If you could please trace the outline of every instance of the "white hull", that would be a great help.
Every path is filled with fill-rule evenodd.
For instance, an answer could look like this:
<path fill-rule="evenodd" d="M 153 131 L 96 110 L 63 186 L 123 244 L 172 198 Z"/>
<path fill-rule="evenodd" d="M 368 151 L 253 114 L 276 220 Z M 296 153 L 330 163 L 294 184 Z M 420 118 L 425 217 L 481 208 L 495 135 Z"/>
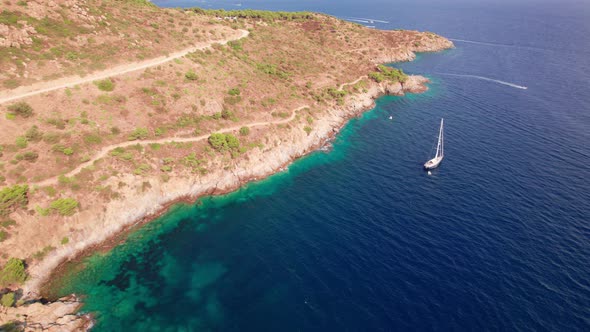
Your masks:
<path fill-rule="evenodd" d="M 442 156 L 440 157 L 434 158 L 428 161 L 424 164 L 424 168 L 428 170 L 428 169 L 432 169 L 437 168 L 442 161 L 443 157 Z"/>

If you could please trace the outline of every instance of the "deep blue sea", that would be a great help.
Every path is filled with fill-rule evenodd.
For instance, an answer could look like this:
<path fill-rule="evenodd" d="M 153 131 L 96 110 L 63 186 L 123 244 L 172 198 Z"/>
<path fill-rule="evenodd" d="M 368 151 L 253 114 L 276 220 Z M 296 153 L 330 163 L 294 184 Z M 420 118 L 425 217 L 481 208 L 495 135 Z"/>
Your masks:
<path fill-rule="evenodd" d="M 436 54 L 421 54 L 415 62 L 396 64 L 408 73 L 424 74 L 433 80 L 426 94 L 381 98 L 374 109 L 351 121 L 337 137 L 329 153 L 319 151 L 294 163 L 288 170 L 226 196 L 201 199 L 197 204 L 176 206 L 169 213 L 130 235 L 127 241 L 106 254 L 97 254 L 86 260 L 86 269 L 68 276 L 63 291 L 86 294 L 84 311 L 96 313 L 96 331 L 324 331 L 491 330 L 590 331 L 590 2 L 568 0 L 538 1 L 396 0 L 338 1 L 317 0 L 199 1 L 154 1 L 157 5 L 319 11 L 382 29 L 406 28 L 432 31 L 453 39 L 457 48 Z M 445 161 L 430 176 L 420 167 L 430 156 L 441 116 L 445 118 Z"/>

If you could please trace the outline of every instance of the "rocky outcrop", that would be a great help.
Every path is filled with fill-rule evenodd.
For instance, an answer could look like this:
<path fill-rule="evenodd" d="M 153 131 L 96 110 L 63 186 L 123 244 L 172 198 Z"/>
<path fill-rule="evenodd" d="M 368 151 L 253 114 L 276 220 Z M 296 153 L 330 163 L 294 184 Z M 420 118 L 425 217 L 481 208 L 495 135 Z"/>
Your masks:
<path fill-rule="evenodd" d="M 44 304 L 40 302 L 36 302 L 25 304 L 15 308 L 6 308 L 0 312 L 0 331 L 5 323 L 19 328 L 24 331 L 45 331 L 54 332 L 83 331 L 89 329 L 92 324 L 92 318 L 88 315 L 81 315 L 77 313 L 82 304 L 78 298 L 74 296 L 69 296 L 58 300 L 54 302 Z"/>
<path fill-rule="evenodd" d="M 10 47 L 21 48 L 22 46 L 31 45 L 33 42 L 32 37 L 37 33 L 34 27 L 29 26 L 26 21 L 18 21 L 18 26 L 17 27 L 0 24 L 0 47 Z"/>

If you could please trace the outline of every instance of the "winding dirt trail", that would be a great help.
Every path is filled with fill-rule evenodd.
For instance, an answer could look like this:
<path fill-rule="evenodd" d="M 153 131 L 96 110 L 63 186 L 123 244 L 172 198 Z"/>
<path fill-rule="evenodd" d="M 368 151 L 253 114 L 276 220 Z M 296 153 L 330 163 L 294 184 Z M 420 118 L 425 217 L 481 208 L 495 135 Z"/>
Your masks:
<path fill-rule="evenodd" d="M 368 77 L 366 76 L 368 75 L 362 75 L 354 81 L 352 82 L 343 83 L 339 86 L 339 90 L 344 90 L 342 89 L 346 86 L 353 85 L 357 83 L 363 79 Z"/>
<path fill-rule="evenodd" d="M 212 134 L 210 133 L 194 137 L 170 137 L 159 139 L 136 141 L 128 141 L 103 147 L 93 158 L 79 165 L 74 169 L 62 175 L 70 177 L 79 173 L 82 169 L 91 165 L 96 161 L 108 155 L 109 152 L 117 148 L 123 148 L 134 145 L 145 145 L 157 143 L 162 144 L 176 142 L 180 143 L 187 142 L 197 142 L 208 138 Z M 291 116 L 282 120 L 272 121 L 255 122 L 250 124 L 228 127 L 211 133 L 226 133 L 236 131 L 243 127 L 253 128 L 253 127 L 287 123 L 294 119 L 296 116 L 297 112 L 308 107 L 308 105 L 303 105 L 293 110 Z M 30 185 L 43 186 L 47 186 L 57 184 L 59 176 L 55 176 L 35 183 L 30 183 Z"/>
<path fill-rule="evenodd" d="M 208 48 L 215 44 L 224 45 L 231 41 L 237 40 L 248 36 L 250 31 L 244 30 L 236 30 L 240 33 L 225 39 L 199 43 L 189 48 L 167 55 L 143 61 L 129 63 L 113 67 L 106 70 L 91 74 L 85 77 L 76 76 L 66 77 L 50 81 L 36 83 L 28 86 L 24 86 L 11 90 L 0 91 L 0 104 L 35 95 L 90 82 L 127 73 L 160 65 L 167 62 L 183 57 L 192 52 Z"/>

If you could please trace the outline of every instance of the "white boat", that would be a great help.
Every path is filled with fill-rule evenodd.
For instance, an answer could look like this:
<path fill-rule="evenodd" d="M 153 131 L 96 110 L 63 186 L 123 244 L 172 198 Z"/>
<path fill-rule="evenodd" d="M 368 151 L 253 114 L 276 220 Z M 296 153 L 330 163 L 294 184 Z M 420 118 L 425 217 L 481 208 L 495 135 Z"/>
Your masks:
<path fill-rule="evenodd" d="M 441 121 L 439 133 L 438 140 L 435 157 L 431 159 L 424 164 L 424 168 L 428 170 L 429 169 L 433 169 L 439 166 L 439 165 L 444 157 L 444 151 L 443 130 L 443 123 L 444 119 L 441 118 Z"/>

